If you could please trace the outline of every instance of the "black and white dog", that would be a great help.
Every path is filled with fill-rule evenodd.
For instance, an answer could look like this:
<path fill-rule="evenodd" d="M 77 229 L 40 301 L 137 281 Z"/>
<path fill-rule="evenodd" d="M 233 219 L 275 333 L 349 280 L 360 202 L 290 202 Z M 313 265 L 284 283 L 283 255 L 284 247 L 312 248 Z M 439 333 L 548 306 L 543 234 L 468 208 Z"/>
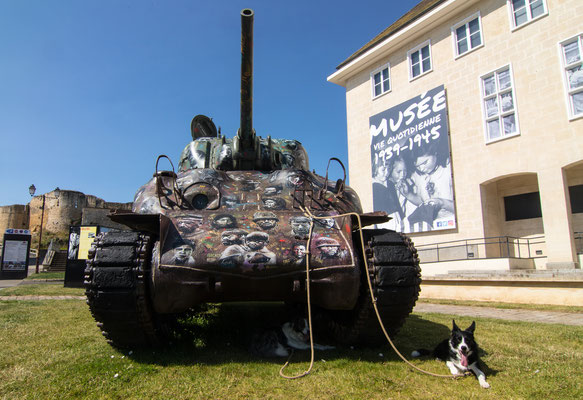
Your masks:
<path fill-rule="evenodd" d="M 250 351 L 254 354 L 264 357 L 284 357 L 288 356 L 291 349 L 305 350 L 310 349 L 309 328 L 306 318 L 296 318 L 291 321 L 285 323 L 280 327 L 272 329 L 264 330 L 253 335 L 250 346 Z M 314 349 L 319 350 L 327 350 L 334 349 L 334 346 L 321 345 L 314 343 Z"/>
<path fill-rule="evenodd" d="M 479 383 L 482 388 L 490 388 L 490 386 L 486 381 L 486 376 L 479 368 L 480 360 L 478 354 L 478 346 L 474 338 L 475 321 L 465 330 L 462 331 L 453 320 L 453 326 L 450 338 L 444 340 L 437 345 L 431 354 L 430 350 L 420 349 L 412 352 L 411 357 L 417 357 L 432 354 L 438 359 L 445 362 L 453 375 L 465 373 L 469 371 L 473 372 L 478 379 Z"/>

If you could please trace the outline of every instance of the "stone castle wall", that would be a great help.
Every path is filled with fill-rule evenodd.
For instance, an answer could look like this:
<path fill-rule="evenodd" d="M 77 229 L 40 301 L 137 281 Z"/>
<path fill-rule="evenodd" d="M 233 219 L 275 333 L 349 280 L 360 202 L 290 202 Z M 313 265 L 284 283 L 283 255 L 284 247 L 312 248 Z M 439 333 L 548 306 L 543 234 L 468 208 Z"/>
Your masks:
<path fill-rule="evenodd" d="M 0 206 L 0 232 L 3 236 L 4 231 L 9 228 L 20 229 L 28 229 L 29 225 L 29 205 L 12 205 L 8 206 Z"/>
<path fill-rule="evenodd" d="M 117 210 L 131 210 L 132 203 L 123 203 L 107 202 L 102 199 L 92 195 L 87 195 L 79 191 L 60 190 L 58 199 L 53 191 L 45 194 L 43 229 L 43 244 L 46 237 L 67 237 L 70 225 L 97 224 L 105 227 L 120 228 L 120 225 L 114 223 L 107 218 L 110 211 Z M 30 229 L 34 241 L 38 239 L 43 211 L 43 195 L 33 197 L 28 205 L 13 205 L 0 207 L 0 235 L 4 235 L 5 230 L 9 228 Z"/>

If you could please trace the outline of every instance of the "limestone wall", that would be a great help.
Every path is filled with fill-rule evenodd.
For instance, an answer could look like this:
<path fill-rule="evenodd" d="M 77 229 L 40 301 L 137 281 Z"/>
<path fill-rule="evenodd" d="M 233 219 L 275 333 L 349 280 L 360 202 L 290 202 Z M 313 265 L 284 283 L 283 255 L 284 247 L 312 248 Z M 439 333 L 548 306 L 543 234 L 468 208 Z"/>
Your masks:
<path fill-rule="evenodd" d="M 28 205 L 20 205 L 16 204 L 18 205 L 0 206 L 0 233 L 3 235 L 6 229 L 12 228 L 17 229 L 28 229 L 29 223 L 29 209 Z"/>
<path fill-rule="evenodd" d="M 52 238 L 61 238 L 65 240 L 68 236 L 70 225 L 95 224 L 115 228 L 121 227 L 111 222 L 106 216 L 111 210 L 131 210 L 132 203 L 121 203 L 109 202 L 92 195 L 87 195 L 81 192 L 68 190 L 60 190 L 57 198 L 55 191 L 44 194 L 44 218 L 43 214 L 43 195 L 34 196 L 28 205 L 14 205 L 0 207 L 0 235 L 4 235 L 6 229 L 11 228 L 30 229 L 32 236 L 33 242 L 37 241 L 40 232 L 41 218 L 43 219 L 43 244 Z"/>

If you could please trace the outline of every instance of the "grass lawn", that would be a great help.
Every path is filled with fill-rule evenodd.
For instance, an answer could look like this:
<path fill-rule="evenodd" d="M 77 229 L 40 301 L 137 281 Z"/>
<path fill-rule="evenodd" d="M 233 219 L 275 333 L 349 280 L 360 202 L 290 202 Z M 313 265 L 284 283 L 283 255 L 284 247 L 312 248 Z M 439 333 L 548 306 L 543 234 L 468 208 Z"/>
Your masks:
<path fill-rule="evenodd" d="M 38 274 L 34 273 L 27 276 L 26 280 L 40 280 L 53 279 L 57 279 L 64 280 L 65 272 L 39 272 Z"/>
<path fill-rule="evenodd" d="M 212 306 L 188 325 L 191 334 L 169 347 L 152 350 L 117 350 L 106 344 L 83 301 L 76 300 L 46 301 L 0 301 L 0 398 L 13 399 L 244 399 L 252 398 L 281 399 L 331 398 L 338 399 L 449 399 L 453 398 L 494 399 L 574 399 L 583 397 L 580 375 L 583 365 L 583 328 L 567 326 L 478 319 L 476 336 L 484 351 L 485 371 L 492 389 L 481 389 L 473 376 L 453 381 L 415 373 L 394 355 L 388 345 L 379 349 L 341 348 L 327 352 L 317 351 L 314 370 L 305 378 L 291 381 L 280 378 L 278 372 L 285 359 L 263 360 L 250 355 L 247 350 L 248 337 L 255 327 L 267 324 L 281 314 L 283 308 L 278 304 L 254 305 L 245 304 Z M 396 345 L 405 354 L 418 347 L 430 347 L 447 336 L 453 315 L 413 314 L 397 337 Z M 285 373 L 291 375 L 304 371 L 309 361 L 309 352 L 297 352 Z M 444 364 L 430 359 L 414 362 L 424 369 L 440 373 L 449 372 Z M 465 329 L 471 322 L 470 318 L 456 317 L 456 322 Z"/>
<path fill-rule="evenodd" d="M 4 288 L 0 291 L 0 296 L 26 296 L 30 295 L 37 296 L 63 296 L 67 295 L 74 296 L 83 296 L 86 291 L 82 288 L 64 288 L 62 282 L 60 283 L 32 284 L 22 284 L 14 287 Z"/>

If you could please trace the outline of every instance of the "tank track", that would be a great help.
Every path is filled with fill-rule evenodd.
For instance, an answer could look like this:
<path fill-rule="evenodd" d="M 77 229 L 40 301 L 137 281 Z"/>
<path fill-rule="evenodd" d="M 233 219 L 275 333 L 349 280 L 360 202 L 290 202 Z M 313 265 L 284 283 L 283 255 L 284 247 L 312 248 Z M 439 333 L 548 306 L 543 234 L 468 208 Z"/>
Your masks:
<path fill-rule="evenodd" d="M 146 280 L 149 272 L 153 241 L 148 235 L 137 232 L 120 231 L 116 232 L 101 233 L 96 239 L 90 251 L 85 272 L 84 284 L 86 289 L 87 303 L 93 316 L 106 339 L 113 346 L 122 348 L 151 346 L 159 344 L 160 337 L 156 330 L 155 315 L 149 303 Z"/>
<path fill-rule="evenodd" d="M 419 261 L 416 250 L 411 240 L 403 234 L 388 230 L 362 230 L 365 243 L 365 254 L 368 264 L 368 270 L 379 312 L 385 328 L 391 337 L 397 334 L 407 317 L 411 312 L 418 298 L 421 283 Z M 362 276 L 361 288 L 359 298 L 354 309 L 350 311 L 338 311 L 328 312 L 331 319 L 328 324 L 329 330 L 336 341 L 343 344 L 379 345 L 386 341 L 373 308 L 366 276 Z M 355 246 L 360 246 L 359 238 L 355 242 Z"/>

